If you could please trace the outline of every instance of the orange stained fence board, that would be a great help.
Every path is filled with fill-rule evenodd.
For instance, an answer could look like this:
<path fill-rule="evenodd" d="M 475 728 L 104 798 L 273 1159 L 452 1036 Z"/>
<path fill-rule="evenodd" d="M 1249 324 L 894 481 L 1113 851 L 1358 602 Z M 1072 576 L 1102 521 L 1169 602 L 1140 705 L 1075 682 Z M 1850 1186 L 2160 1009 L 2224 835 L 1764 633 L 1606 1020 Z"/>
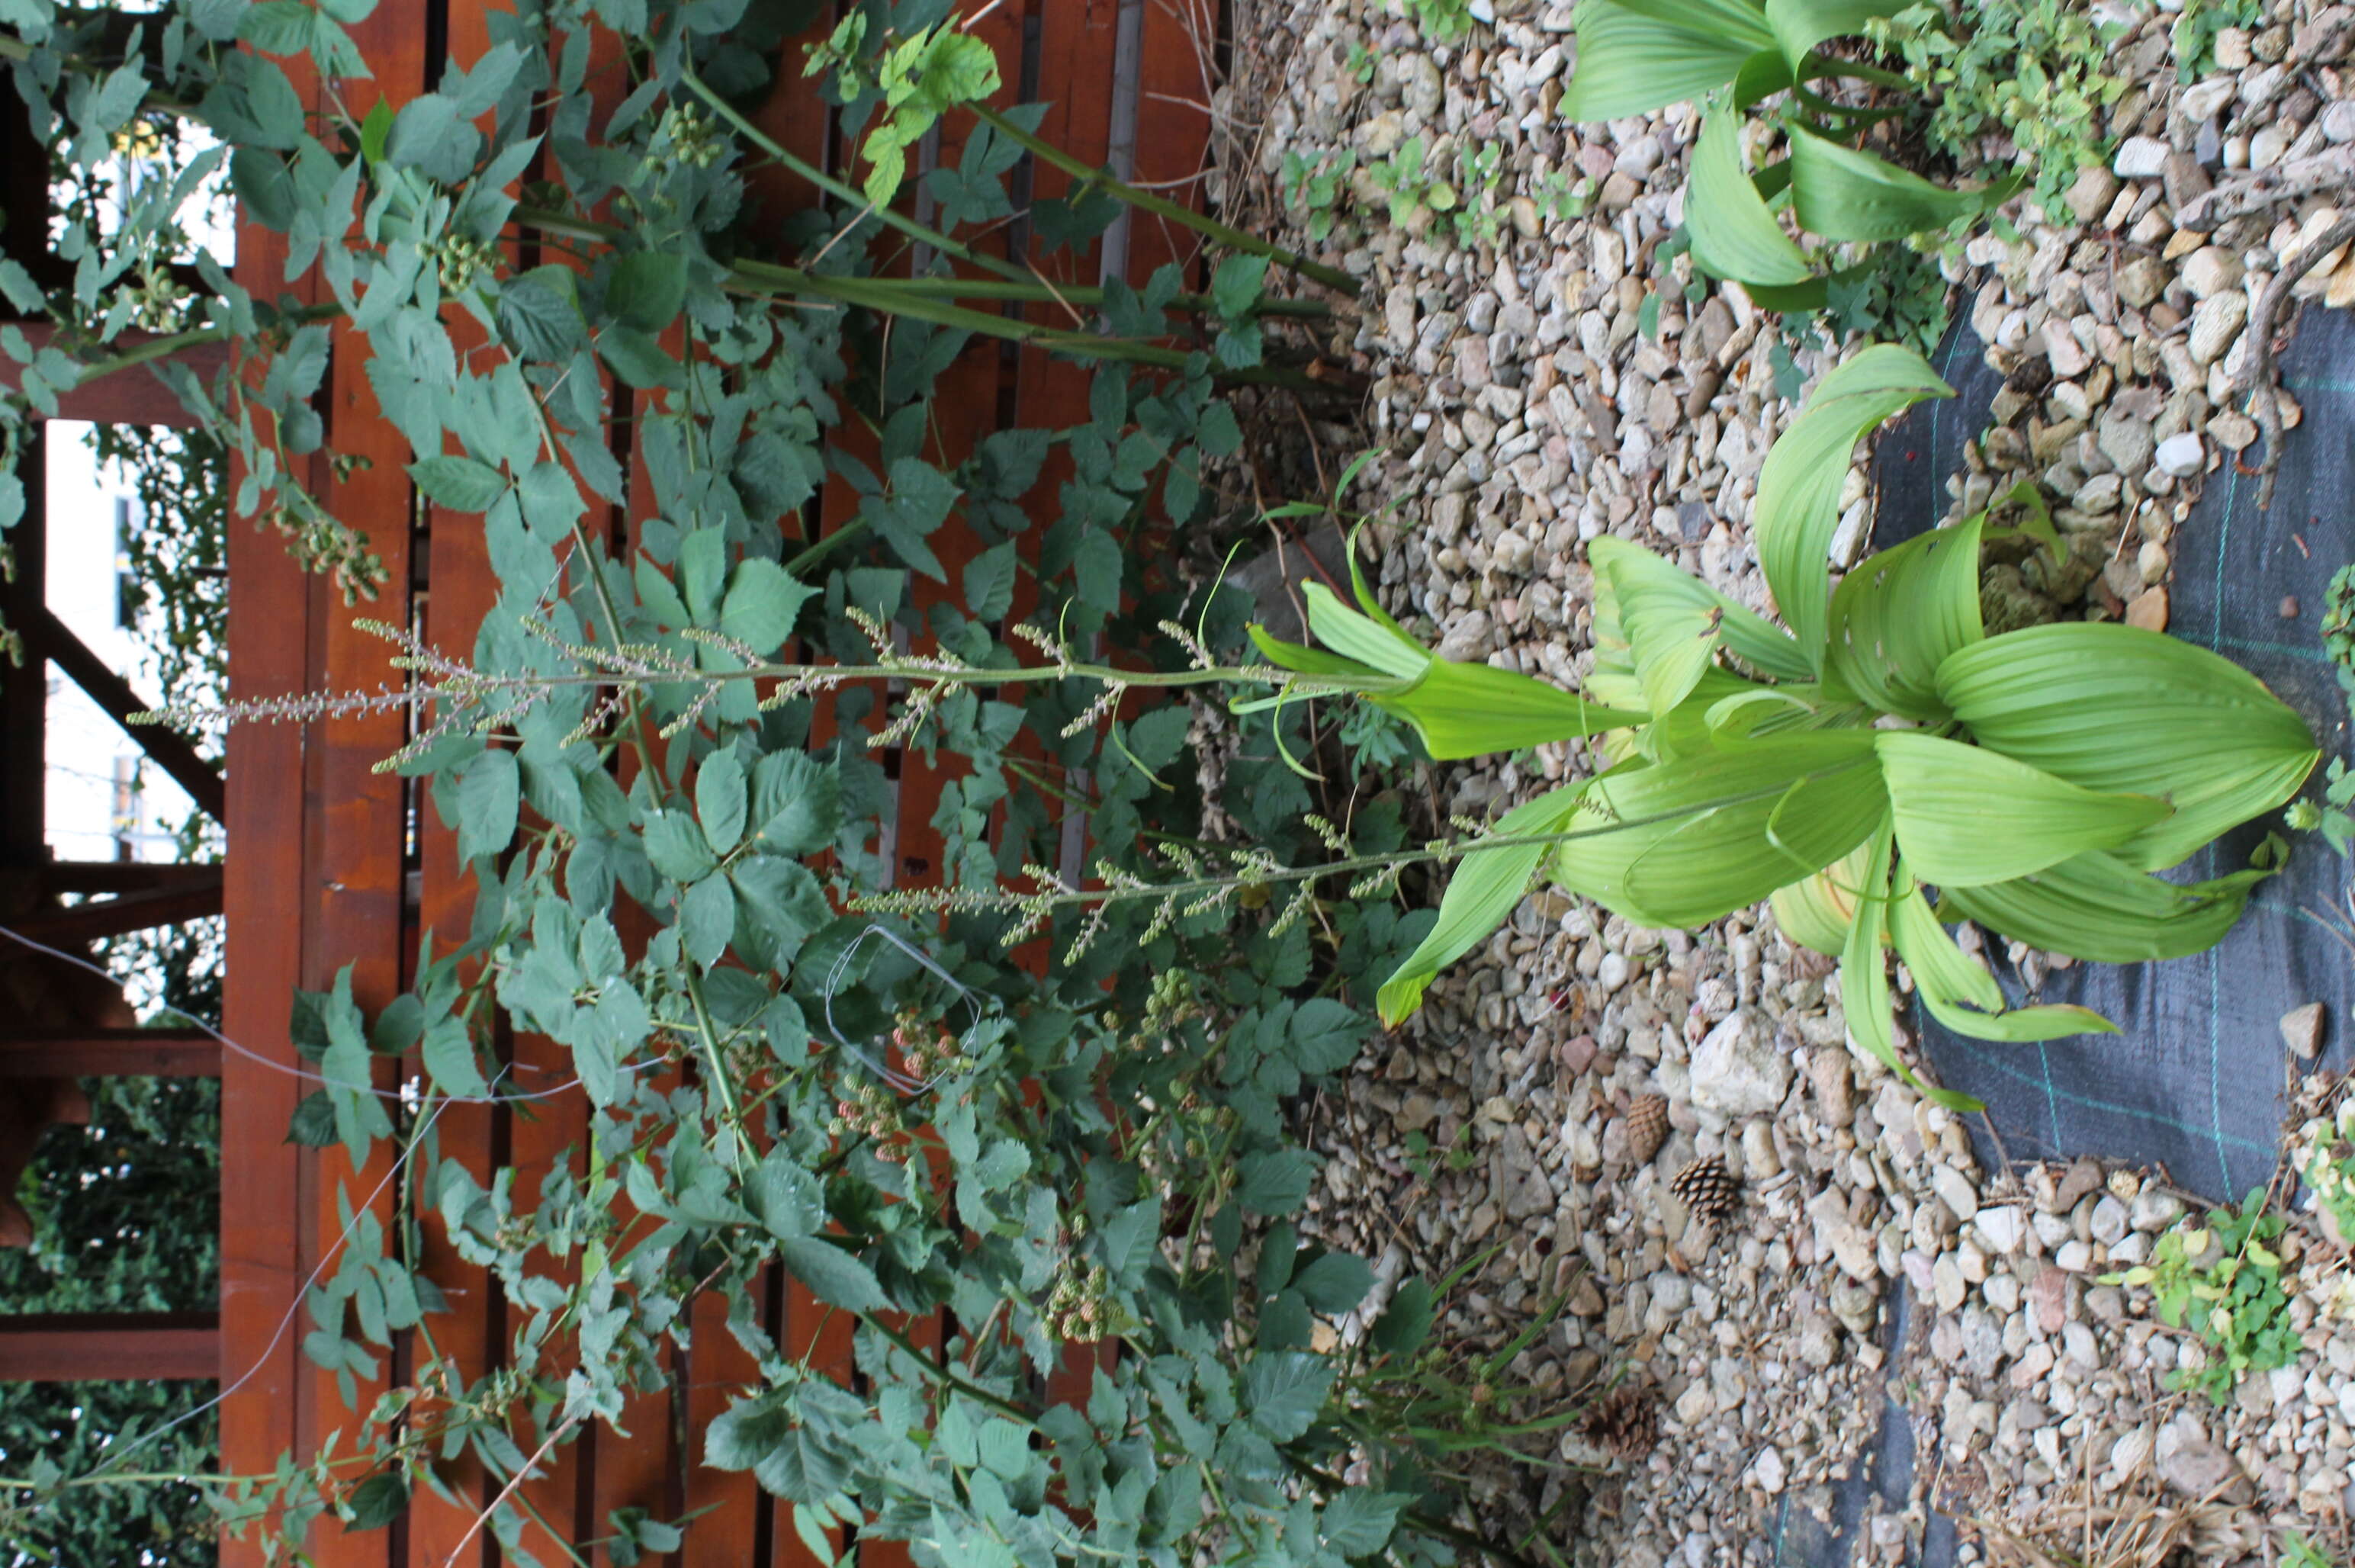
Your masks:
<path fill-rule="evenodd" d="M 1203 202 L 1200 176 L 1209 161 L 1209 55 L 1220 9 L 1214 0 L 1145 0 L 1137 93 L 1134 183 L 1182 206 L 1198 209 Z M 1155 214 L 1131 213 L 1128 281 L 1140 287 L 1158 267 L 1172 261 L 1185 264 L 1190 275 L 1202 245 L 1195 231 Z"/>
<path fill-rule="evenodd" d="M 327 989 L 344 966 L 351 968 L 353 998 L 373 1019 L 402 988 L 405 796 L 402 780 L 375 768 L 406 739 L 404 715 L 379 710 L 318 720 L 305 755 L 305 822 L 312 842 L 304 901 L 316 944 L 304 961 L 310 987 Z M 331 450 L 365 460 L 328 487 L 325 497 L 334 513 L 367 534 L 389 577 L 377 602 L 347 609 L 329 581 L 313 580 L 314 659 L 330 689 L 371 688 L 392 677 L 389 645 L 352 625 L 358 615 L 407 624 L 413 511 L 406 440 L 383 418 L 366 374 L 362 337 L 340 321 L 333 325 L 326 423 Z M 427 20 L 421 0 L 383 5 L 351 29 L 373 76 L 338 85 L 351 113 L 363 116 L 379 99 L 397 108 L 425 91 Z M 321 1259 L 337 1252 L 345 1228 L 343 1209 L 369 1210 L 389 1232 L 394 1215 L 393 1146 L 381 1141 L 357 1171 L 341 1148 L 315 1151 L 314 1223 Z M 390 1350 L 370 1344 L 379 1375 L 357 1380 L 356 1403 L 347 1403 L 335 1378 L 314 1376 L 312 1398 L 317 1438 L 340 1430 L 349 1449 L 363 1414 L 390 1381 Z M 313 1552 L 321 1568 L 383 1568 L 391 1562 L 392 1533 L 379 1530 L 349 1534 L 330 1516 L 314 1531 Z M 378 1087 L 392 1087 L 392 1074 L 378 1071 Z M 344 1332 L 358 1340 L 356 1320 Z"/>
<path fill-rule="evenodd" d="M 221 1376 L 227 1397 L 218 1421 L 224 1470 L 237 1474 L 268 1473 L 309 1434 L 304 1405 L 309 1377 L 301 1351 L 300 1295 L 314 1259 L 301 1151 L 286 1141 L 286 1127 L 305 1085 L 287 1029 L 292 994 L 304 981 L 304 923 L 294 891 L 307 886 L 304 729 L 287 724 L 233 726 L 227 738 L 228 859 L 224 870 L 225 955 L 224 1032 L 256 1054 L 233 1056 L 223 1064 L 221 1205 Z M 239 520 L 227 530 L 233 610 L 228 627 L 229 693 L 238 701 L 297 695 L 313 688 L 310 623 L 316 603 L 309 583 L 273 532 Z M 263 298 L 284 293 L 285 240 L 257 224 L 240 223 L 235 275 L 240 284 Z M 223 1543 L 222 1568 L 258 1568 L 264 1559 L 260 1530 Z M 321 98 L 316 80 L 300 60 L 287 62 L 295 91 L 315 110 Z M 301 289 L 315 299 L 319 286 L 306 280 Z"/>

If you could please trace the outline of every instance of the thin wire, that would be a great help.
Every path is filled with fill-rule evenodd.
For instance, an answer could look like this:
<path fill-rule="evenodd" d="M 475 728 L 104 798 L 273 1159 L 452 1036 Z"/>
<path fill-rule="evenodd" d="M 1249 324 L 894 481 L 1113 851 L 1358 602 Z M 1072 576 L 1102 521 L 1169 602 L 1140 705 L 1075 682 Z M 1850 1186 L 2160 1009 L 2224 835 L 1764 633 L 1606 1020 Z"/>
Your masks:
<path fill-rule="evenodd" d="M 429 1115 L 364 1202 L 355 1208 L 351 1217 L 303 1285 L 295 1291 L 267 1347 L 244 1372 L 211 1399 L 159 1427 L 101 1463 L 80 1480 L 86 1482 L 96 1479 L 126 1461 L 130 1456 L 180 1426 L 217 1408 L 254 1379 L 274 1356 L 299 1310 L 363 1219 L 371 1218 L 375 1203 L 421 1147 L 443 1110 L 455 1102 L 446 1098 Z M 55 1504 L 62 1491 L 51 1498 L 36 1515 Z"/>
<path fill-rule="evenodd" d="M 357 1087 L 281 1061 L 240 1045 L 202 1019 L 190 1017 L 189 1021 L 229 1052 L 272 1072 L 331 1088 L 353 1090 Z M 0 934 L 22 945 L 117 984 L 119 977 L 83 956 L 49 946 L 0 925 Z M 581 1084 L 577 1077 L 543 1091 L 501 1095 L 480 1096 L 444 1094 L 445 1101 L 460 1104 L 509 1104 L 550 1099 Z M 386 1100 L 407 1101 L 406 1089 L 379 1090 L 370 1085 L 364 1092 Z M 555 1071 L 534 1064 L 517 1063 L 502 1070 L 528 1067 L 533 1071 Z"/>
<path fill-rule="evenodd" d="M 979 997 L 929 955 L 893 931 L 879 923 L 870 923 L 843 949 L 828 974 L 822 1000 L 827 1030 L 843 1049 L 905 1097 L 922 1093 L 949 1075 L 946 1070 L 920 1082 L 882 1062 L 844 1036 L 836 1021 L 832 1006 L 854 955 L 869 938 L 878 936 L 949 987 L 968 1008 L 972 1021 L 960 1042 L 967 1044 L 985 1019 Z"/>

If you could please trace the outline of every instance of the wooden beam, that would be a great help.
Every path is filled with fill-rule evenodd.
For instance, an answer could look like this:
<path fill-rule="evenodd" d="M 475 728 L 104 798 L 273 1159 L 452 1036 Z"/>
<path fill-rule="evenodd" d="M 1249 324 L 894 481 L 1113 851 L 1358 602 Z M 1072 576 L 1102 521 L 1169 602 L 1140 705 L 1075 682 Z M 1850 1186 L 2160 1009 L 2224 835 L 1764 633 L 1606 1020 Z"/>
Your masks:
<path fill-rule="evenodd" d="M 37 883 L 46 893 L 124 893 L 218 888 L 224 881 L 221 864 L 137 861 L 56 861 L 37 868 Z"/>
<path fill-rule="evenodd" d="M 98 378 L 59 395 L 58 419 L 95 423 L 187 427 L 197 423 L 176 394 L 155 372 L 141 365 Z M 227 343 L 207 343 L 185 348 L 168 357 L 170 360 L 188 366 L 208 387 L 229 359 Z M 45 321 L 13 322 L 37 351 L 56 336 L 55 324 Z M 109 347 L 112 353 L 127 352 L 155 339 L 155 334 L 125 331 Z M 13 392 L 20 386 L 21 366 L 0 355 L 0 388 Z M 36 421 L 51 417 L 28 404 L 26 412 Z"/>
<path fill-rule="evenodd" d="M 213 1380 L 221 1374 L 218 1312 L 177 1313 L 92 1314 L 0 1317 L 0 1382 L 101 1381 Z"/>
<path fill-rule="evenodd" d="M 144 752 L 189 795 L 194 803 L 217 823 L 226 822 L 226 793 L 219 770 L 201 757 L 183 736 L 166 725 L 132 725 L 130 719 L 149 709 L 126 681 L 78 638 L 44 605 L 21 625 L 36 655 L 54 662 L 140 745 Z"/>
<path fill-rule="evenodd" d="M 46 738 L 47 668 L 38 657 L 17 661 L 0 656 L 0 718 L 10 739 L 0 750 L 0 862 L 19 866 L 46 861 Z M 0 619 L 20 632 L 41 604 L 46 577 L 46 437 L 42 425 L 26 426 L 20 439 L 17 472 L 26 492 L 26 513 L 0 541 L 14 555 L 13 573 L 0 573 Z M 16 184 L 14 170 L 0 157 L 0 189 Z M 14 117 L 0 111 L 0 129 Z M 37 160 L 46 169 L 46 154 Z"/>
<path fill-rule="evenodd" d="M 48 909 L 17 920 L 11 929 L 35 940 L 53 945 L 78 944 L 155 927 L 179 924 L 224 912 L 223 887 L 217 882 L 211 886 L 132 894 L 61 908 Z"/>
<path fill-rule="evenodd" d="M 141 1076 L 208 1077 L 219 1075 L 222 1047 L 213 1037 L 195 1029 L 84 1029 L 64 1034 L 0 1034 L 0 1081 L 91 1076 Z"/>

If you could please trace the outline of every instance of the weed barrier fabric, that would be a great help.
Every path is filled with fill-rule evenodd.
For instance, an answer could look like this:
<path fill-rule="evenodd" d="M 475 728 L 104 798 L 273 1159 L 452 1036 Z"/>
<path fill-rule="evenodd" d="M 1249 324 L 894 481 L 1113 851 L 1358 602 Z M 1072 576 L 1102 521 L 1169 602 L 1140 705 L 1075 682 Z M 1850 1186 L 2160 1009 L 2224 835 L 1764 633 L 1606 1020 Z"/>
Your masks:
<path fill-rule="evenodd" d="M 2355 960 L 2324 916 L 2345 912 L 2350 867 L 2317 835 L 2293 836 L 2288 866 L 2259 887 L 2244 916 L 2217 949 L 2187 958 L 2131 965 L 2083 965 L 2048 973 L 2033 996 L 1992 943 L 1995 973 L 2013 999 L 2081 1003 L 2108 1017 L 2121 1031 L 2036 1044 L 1987 1043 L 1953 1035 L 1916 1008 L 1908 1021 L 1941 1083 L 1985 1101 L 1988 1116 L 1966 1118 L 1984 1171 L 2015 1161 L 2094 1157 L 2161 1168 L 2182 1189 L 2222 1201 L 2265 1184 L 2274 1172 L 2293 1070 L 2347 1067 L 2355 1029 Z M 2280 364 L 2305 418 L 2286 438 L 2272 507 L 2257 509 L 2258 480 L 2232 461 L 2200 477 L 2198 501 L 2169 539 L 2169 633 L 2223 655 L 2251 671 L 2308 721 L 2328 757 L 2349 755 L 2348 708 L 2318 635 L 2328 582 L 2355 549 L 2355 315 L 2307 308 Z M 1957 325 L 1933 360 L 1957 397 L 1919 405 L 1881 434 L 1872 463 L 1880 509 L 1872 548 L 1887 548 L 1934 527 L 1949 513 L 1948 477 L 1964 472 L 1964 447 L 1989 426 L 1991 400 L 2003 385 L 1967 325 Z M 1791 1500 L 1769 1541 L 1772 1563 L 1838 1568 L 1866 1559 L 1862 1522 L 1870 1499 L 1901 1511 L 1918 1463 L 1912 1424 L 1891 1402 L 1877 1441 L 1837 1494 L 1828 1529 Z M 2243 867 L 2279 814 L 2231 834 L 2168 876 L 2194 880 Z M 2326 1008 L 2322 1053 L 2314 1064 L 2291 1061 L 2280 1030 L 2281 1015 L 2312 1001 Z M 1936 1311 L 1900 1279 L 1889 1282 L 1883 1346 L 1895 1355 L 1915 1314 Z M 1946 1568 L 1956 1560 L 1954 1521 L 1934 1513 L 1911 1563 Z M 2118 549 L 2130 560 L 2143 541 L 2121 515 Z M 2320 767 L 2303 794 L 2320 799 Z"/>

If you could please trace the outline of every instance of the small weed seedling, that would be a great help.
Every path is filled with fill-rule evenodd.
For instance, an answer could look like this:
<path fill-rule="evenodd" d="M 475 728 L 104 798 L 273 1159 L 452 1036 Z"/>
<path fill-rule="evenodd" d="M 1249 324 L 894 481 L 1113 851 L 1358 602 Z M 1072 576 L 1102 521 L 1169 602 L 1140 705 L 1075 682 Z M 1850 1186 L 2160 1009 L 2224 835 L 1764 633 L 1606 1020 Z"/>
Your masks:
<path fill-rule="evenodd" d="M 1427 212 L 1433 229 L 1452 235 L 1460 245 L 1492 245 L 1501 230 L 1503 219 L 1493 200 L 1502 175 L 1502 147 L 1493 140 L 1455 153 L 1451 160 L 1417 134 L 1402 141 L 1388 158 L 1368 166 L 1370 183 L 1387 199 L 1390 222 L 1404 229 Z"/>
<path fill-rule="evenodd" d="M 1593 198 L 1595 182 L 1589 178 L 1573 179 L 1571 171 L 1557 168 L 1540 178 L 1533 194 L 1540 213 L 1553 222 L 1565 222 L 1583 216 Z"/>
<path fill-rule="evenodd" d="M 1283 176 L 1286 199 L 1295 208 L 1306 214 L 1305 227 L 1312 240 L 1320 244 L 1328 240 L 1338 214 L 1348 175 L 1356 168 L 1356 153 L 1347 148 L 1327 152 L 1312 160 L 1297 152 L 1286 153 Z"/>
<path fill-rule="evenodd" d="M 1473 22 L 1467 0 L 1407 0 L 1407 7 L 1419 31 L 1432 43 L 1445 44 L 1456 42 L 1468 35 Z"/>
<path fill-rule="evenodd" d="M 2159 1238 L 2149 1264 L 2103 1277 L 2105 1283 L 2150 1287 L 2165 1323 L 2194 1331 L 2212 1352 L 2200 1368 L 2179 1368 L 2170 1378 L 2170 1386 L 2204 1392 L 2219 1407 L 2228 1402 L 2241 1375 L 2286 1366 L 2296 1359 L 2301 1340 L 2289 1321 L 2282 1259 L 2272 1246 L 2287 1228 L 2285 1218 L 2266 1211 L 2264 1191 L 2253 1190 L 2239 1209 L 2213 1209 L 2203 1223 L 2186 1220 Z"/>

